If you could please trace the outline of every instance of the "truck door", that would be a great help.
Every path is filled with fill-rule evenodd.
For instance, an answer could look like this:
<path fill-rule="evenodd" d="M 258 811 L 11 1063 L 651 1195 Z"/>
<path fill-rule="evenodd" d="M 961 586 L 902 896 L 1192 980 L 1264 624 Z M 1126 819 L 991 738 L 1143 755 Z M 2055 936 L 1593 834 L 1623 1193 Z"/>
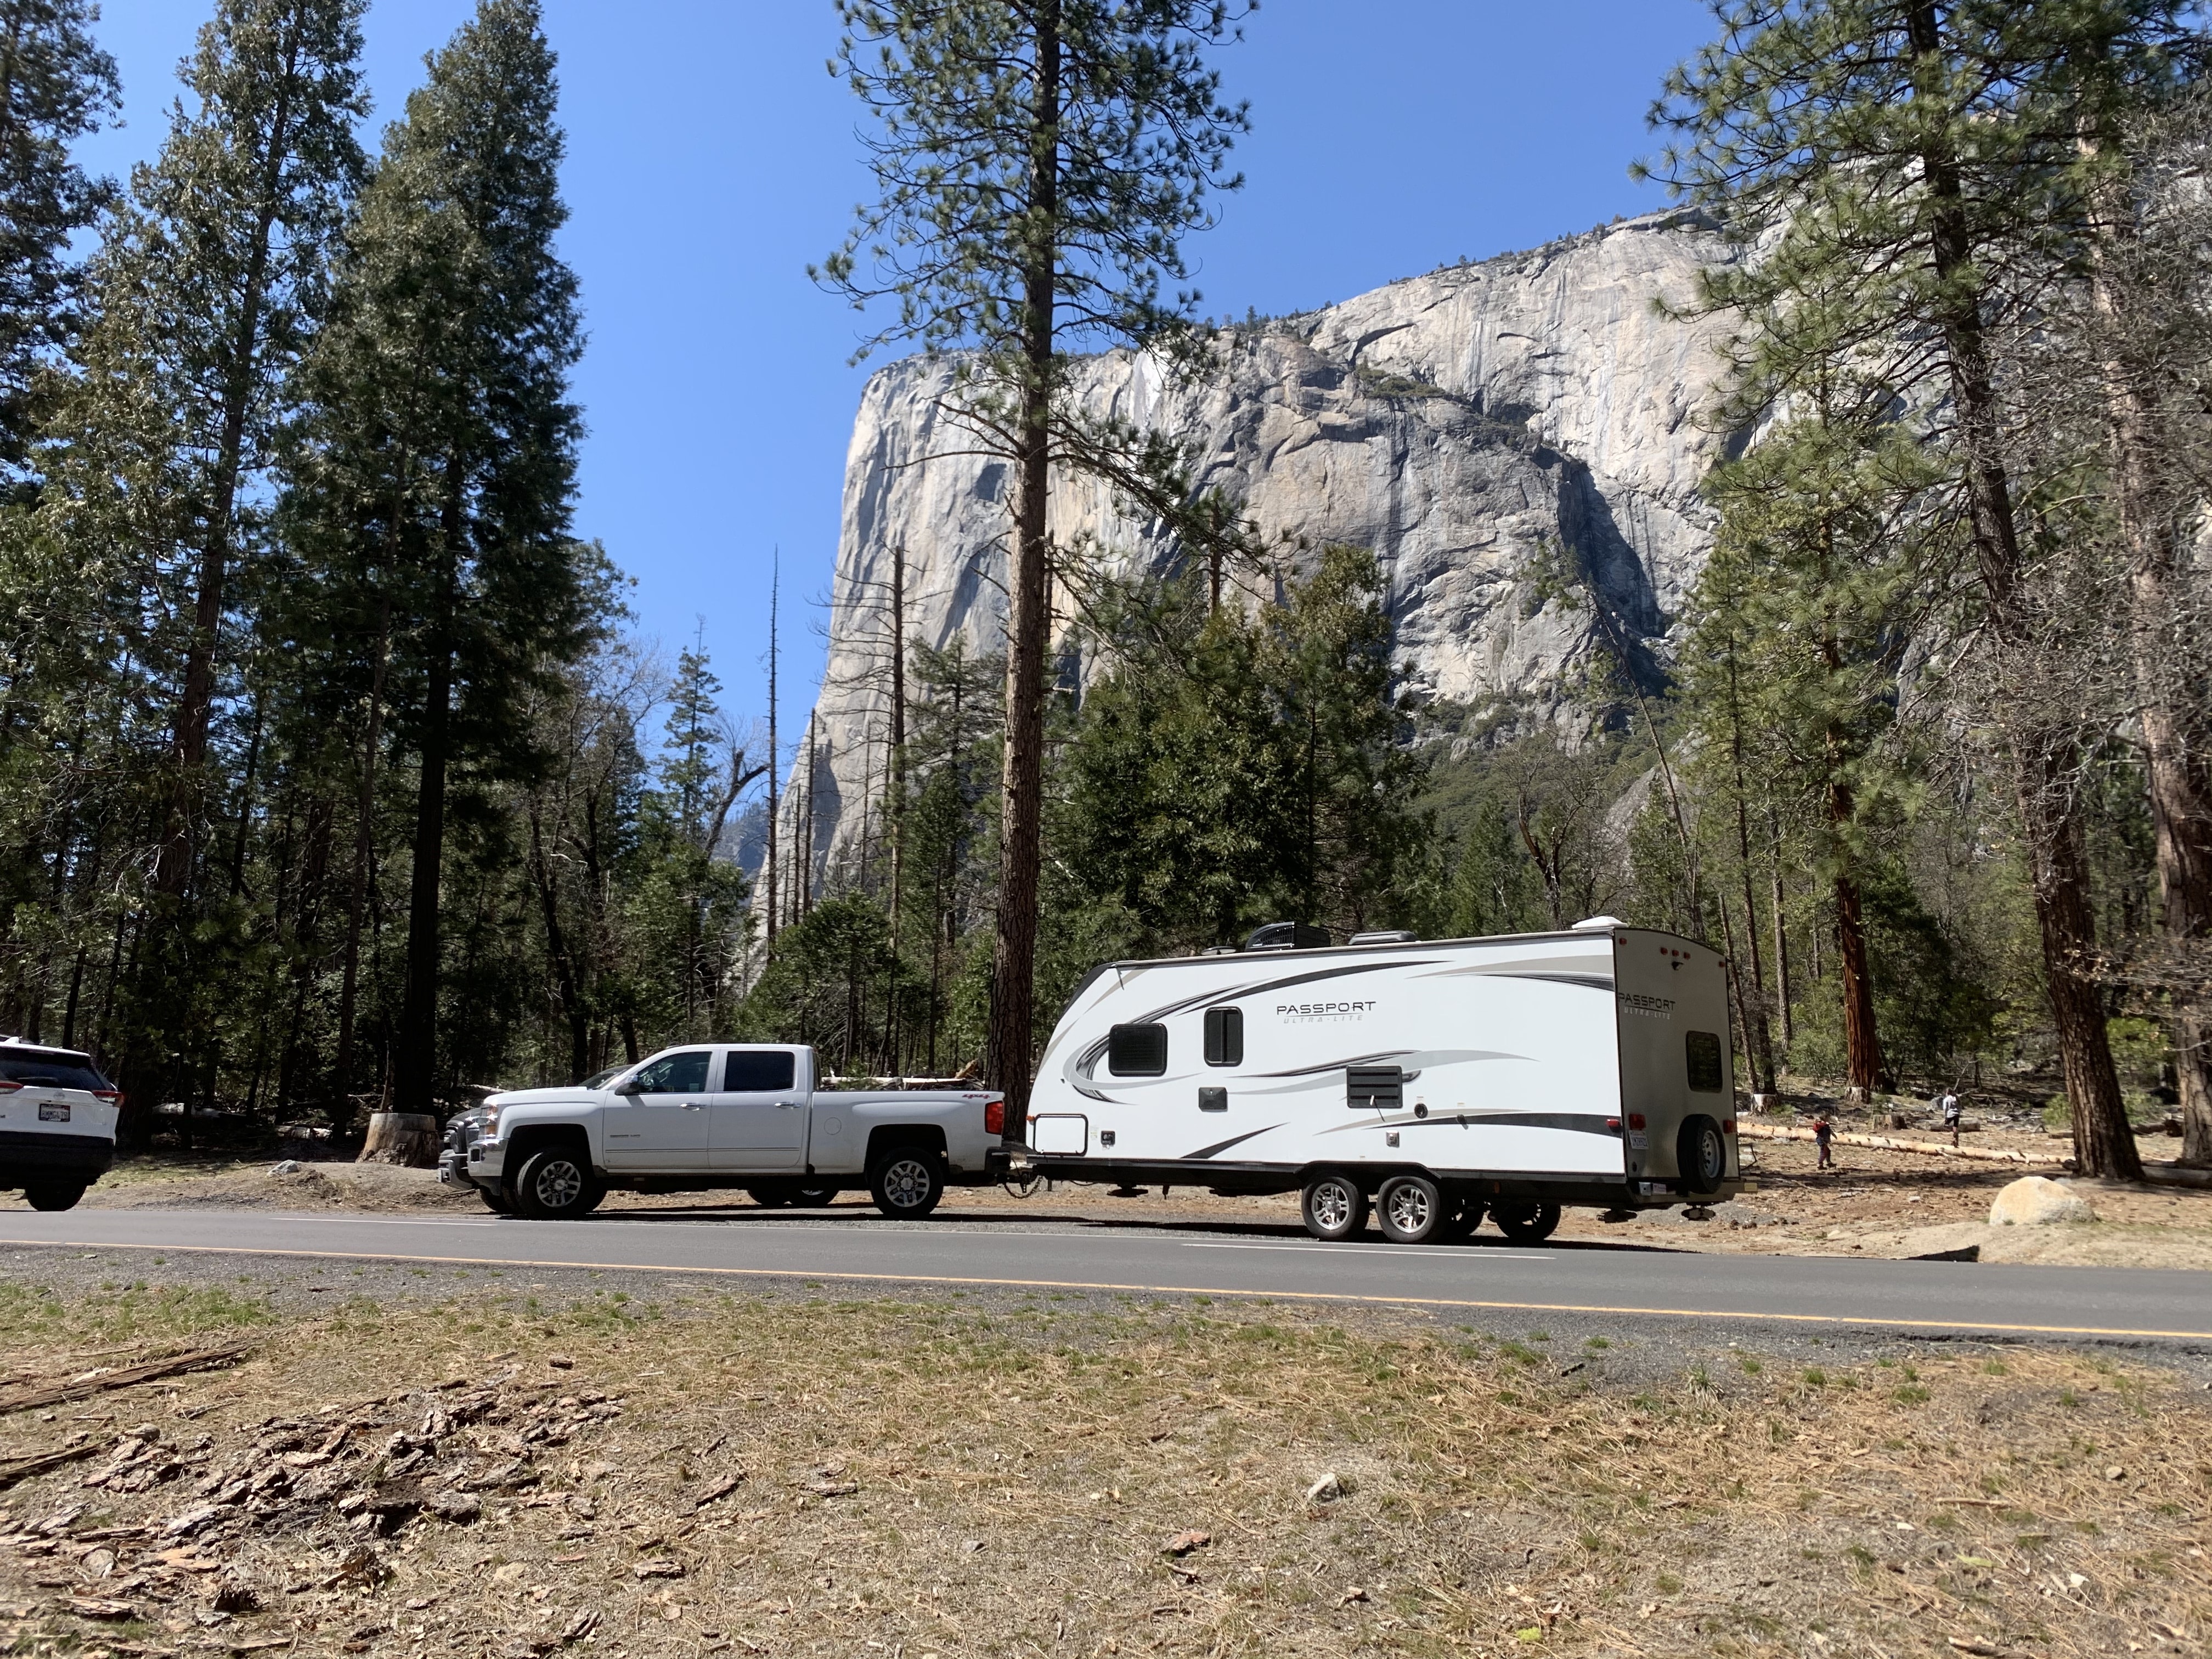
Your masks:
<path fill-rule="evenodd" d="M 713 1168 L 737 1171 L 785 1171 L 797 1170 L 804 1160 L 809 1112 L 808 1094 L 799 1087 L 795 1054 L 789 1048 L 758 1048 L 726 1050 L 721 1089 L 713 1097 L 711 1140 Z"/>
<path fill-rule="evenodd" d="M 700 1048 L 677 1051 L 657 1057 L 639 1070 L 605 1114 L 605 1155 L 610 1170 L 697 1171 L 708 1167 L 710 1111 L 709 1074 L 714 1049 Z"/>

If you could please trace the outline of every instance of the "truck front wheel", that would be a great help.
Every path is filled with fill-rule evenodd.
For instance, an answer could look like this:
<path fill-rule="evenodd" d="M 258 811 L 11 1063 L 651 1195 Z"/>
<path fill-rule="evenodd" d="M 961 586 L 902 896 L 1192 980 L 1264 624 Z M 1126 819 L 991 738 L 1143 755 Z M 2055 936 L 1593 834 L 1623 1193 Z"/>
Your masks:
<path fill-rule="evenodd" d="M 568 1148 L 556 1146 L 535 1153 L 525 1162 L 515 1186 L 515 1210 L 523 1217 L 538 1219 L 578 1219 L 596 1208 L 604 1194 L 584 1157 Z"/>
<path fill-rule="evenodd" d="M 927 1152 L 918 1148 L 900 1148 L 881 1156 L 869 1171 L 870 1189 L 873 1202 L 884 1215 L 893 1219 L 918 1219 L 927 1216 L 936 1208 L 944 1191 L 944 1174 L 938 1160 Z"/>

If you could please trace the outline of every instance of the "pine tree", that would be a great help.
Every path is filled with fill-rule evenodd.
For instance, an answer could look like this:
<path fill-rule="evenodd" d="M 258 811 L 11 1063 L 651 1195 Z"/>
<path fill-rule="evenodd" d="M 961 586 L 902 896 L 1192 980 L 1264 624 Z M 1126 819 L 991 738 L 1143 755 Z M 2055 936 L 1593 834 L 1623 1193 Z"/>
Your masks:
<path fill-rule="evenodd" d="M 120 108 L 120 89 L 114 63 L 91 37 L 96 9 L 87 0 L 0 0 L 0 462 L 21 465 L 39 423 L 33 393 L 36 377 L 74 338 L 82 272 L 69 255 L 73 235 L 94 223 L 112 192 L 108 182 L 91 179 L 70 157 L 73 143 L 98 129 Z"/>
<path fill-rule="evenodd" d="M 899 317 L 873 337 L 971 352 L 952 412 L 983 448 L 1006 457 L 1014 470 L 998 892 L 988 1073 L 1006 1092 L 1011 1122 L 1024 1122 L 1033 1057 L 1044 743 L 1044 661 L 1051 629 L 1048 497 L 1054 465 L 1104 481 L 1181 529 L 1191 551 L 1204 556 L 1232 529 L 1218 508 L 1193 501 L 1179 448 L 1125 422 L 1085 417 L 1066 396 L 1066 353 L 1086 345 L 1133 343 L 1169 356 L 1188 343 L 1194 293 L 1164 299 L 1163 283 L 1186 279 L 1181 238 L 1209 221 L 1205 192 L 1240 185 L 1220 170 L 1244 111 L 1223 104 L 1202 51 L 1231 33 L 1236 11 L 1224 0 L 1027 0 L 984 6 L 946 6 L 935 0 L 838 0 L 846 33 L 835 64 L 881 125 L 867 142 L 881 195 L 818 274 L 857 305 L 895 297 Z"/>
<path fill-rule="evenodd" d="M 1891 353 L 1894 390 L 1907 408 L 1934 409 L 1962 505 L 1964 552 L 1978 584 L 1978 628 L 2002 690 L 1997 711 L 2029 862 L 2050 1005 L 2074 1119 L 2077 1161 L 2086 1173 L 2130 1177 L 2141 1172 L 2106 1031 L 2079 789 L 2079 715 L 2053 688 L 2034 586 L 2036 563 L 2009 450 L 2017 440 L 2002 360 L 2011 341 L 2079 270 L 2090 216 L 2077 165 L 2084 132 L 2053 115 L 2050 88 L 2074 52 L 2098 44 L 2112 84 L 2139 89 L 2165 85 L 2191 31 L 2190 8 L 2176 0 L 2064 0 L 2064 3 L 1940 3 L 1940 0 L 1715 0 L 1722 39 L 1673 76 L 1653 120 L 1680 136 L 1657 168 L 1676 189 L 1723 212 L 1747 242 L 1773 231 L 1774 244 L 1710 284 L 1707 299 L 1771 325 L 1744 365 L 1761 392 L 1785 391 L 1830 358 L 1837 331 L 1824 322 L 1802 355 L 1787 324 L 1807 294 L 1853 308 L 1850 350 Z"/>
<path fill-rule="evenodd" d="M 261 501 L 292 396 L 289 372 L 312 338 L 325 297 L 329 256 L 362 165 L 352 125 L 366 109 L 356 64 L 362 0 L 223 0 L 186 67 L 191 103 L 179 103 L 158 159 L 137 170 L 89 280 L 94 308 L 45 456 L 46 515 L 59 544 L 81 550 L 86 577 L 101 586 L 113 629 L 108 660 L 129 661 L 167 732 L 159 763 L 137 769 L 160 822 L 132 994 L 134 1030 L 121 1060 L 128 1139 L 173 1070 L 170 1055 L 198 1046 L 194 1001 L 209 980 L 208 965 L 191 961 L 214 788 L 209 755 L 230 672 L 242 567 L 264 548 Z"/>
<path fill-rule="evenodd" d="M 348 239 L 327 328 L 307 374 L 313 400 L 294 474 L 290 519 L 314 580 L 301 597 L 356 621 L 336 637 L 363 680 L 372 653 L 389 649 L 394 740 L 417 760 L 404 1002 L 397 1044 L 392 1097 L 400 1110 L 433 1109 L 444 952 L 440 919 L 450 793 L 458 783 L 529 775 L 538 759 L 530 725 L 519 713 L 534 690 L 586 647 L 606 610 L 604 556 L 568 536 L 580 419 L 568 396 L 568 373 L 581 349 L 574 280 L 553 248 L 562 222 L 554 64 L 533 0 L 483 0 L 474 17 L 429 59 L 428 79 L 392 126 Z"/>

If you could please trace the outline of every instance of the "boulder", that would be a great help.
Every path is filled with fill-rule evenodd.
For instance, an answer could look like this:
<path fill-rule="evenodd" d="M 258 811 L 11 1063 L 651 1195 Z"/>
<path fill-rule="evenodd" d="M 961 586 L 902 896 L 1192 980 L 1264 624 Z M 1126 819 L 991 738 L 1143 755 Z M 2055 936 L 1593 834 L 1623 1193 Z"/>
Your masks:
<path fill-rule="evenodd" d="M 2028 1225 L 2097 1220 L 2095 1211 L 2088 1202 L 2062 1182 L 2043 1176 L 2027 1176 L 2010 1182 L 1999 1192 L 1991 1206 L 1990 1219 L 1991 1225 Z"/>

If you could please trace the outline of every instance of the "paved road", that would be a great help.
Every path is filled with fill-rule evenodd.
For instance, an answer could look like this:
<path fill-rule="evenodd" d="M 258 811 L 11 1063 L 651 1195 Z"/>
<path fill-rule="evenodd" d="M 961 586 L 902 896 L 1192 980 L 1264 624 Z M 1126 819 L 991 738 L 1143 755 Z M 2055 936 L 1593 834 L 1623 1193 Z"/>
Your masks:
<path fill-rule="evenodd" d="M 1650 1316 L 1931 1334 L 1946 1333 L 2212 1341 L 2212 1274 L 2189 1272 L 1691 1254 L 1559 1243 L 1526 1249 L 1501 1243 L 1410 1249 L 1376 1243 L 1322 1244 L 1279 1232 L 1203 1231 L 1024 1219 L 888 1224 L 854 1215 L 617 1213 L 571 1223 L 197 1210 L 79 1211 L 58 1214 L 0 1212 L 0 1248 L 63 1245 L 515 1267 L 561 1267 L 841 1281 L 908 1282 L 1147 1292 L 1250 1295 L 1483 1310 Z"/>

